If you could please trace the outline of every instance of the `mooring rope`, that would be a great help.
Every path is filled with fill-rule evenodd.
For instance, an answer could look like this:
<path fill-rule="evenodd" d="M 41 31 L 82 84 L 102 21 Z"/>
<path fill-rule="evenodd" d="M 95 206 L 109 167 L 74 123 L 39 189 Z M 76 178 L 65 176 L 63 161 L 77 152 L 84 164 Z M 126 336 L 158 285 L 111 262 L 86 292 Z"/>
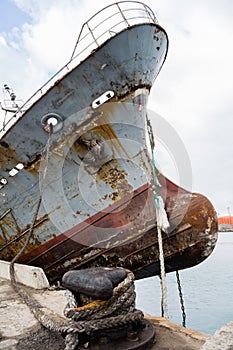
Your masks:
<path fill-rule="evenodd" d="M 162 294 L 162 299 L 161 303 L 162 311 L 162 317 L 169 318 L 168 314 L 167 297 L 166 277 L 163 251 L 162 234 L 160 229 L 159 227 L 157 228 L 158 234 L 159 251 L 160 269 L 160 278 Z"/>
<path fill-rule="evenodd" d="M 66 295 L 68 303 L 64 311 L 66 317 L 70 318 L 70 321 L 59 322 L 55 321 L 46 315 L 39 304 L 21 287 L 17 286 L 17 291 L 23 299 L 39 322 L 49 330 L 63 334 L 65 338 L 65 350 L 74 350 L 79 342 L 79 334 L 86 332 L 108 329 L 119 327 L 142 320 L 144 316 L 142 311 L 135 309 L 134 276 L 132 272 L 127 271 L 127 276 L 113 291 L 113 297 L 104 302 L 96 301 L 84 306 L 78 307 L 76 300 L 71 291 L 66 290 Z"/>
<path fill-rule="evenodd" d="M 76 300 L 70 291 L 66 292 L 68 299 L 68 304 L 64 311 L 65 316 L 71 320 L 60 322 L 55 321 L 45 314 L 42 306 L 19 285 L 16 280 L 14 265 L 26 248 L 32 236 L 42 200 L 49 159 L 48 160 L 52 131 L 52 126 L 51 124 L 47 144 L 45 150 L 45 166 L 41 182 L 40 193 L 35 212 L 27 238 L 23 246 L 17 254 L 12 260 L 10 264 L 10 274 L 12 287 L 21 297 L 28 306 L 33 314 L 40 324 L 49 330 L 61 333 L 65 336 L 65 350 L 74 350 L 79 343 L 78 334 L 85 332 L 107 329 L 128 324 L 130 322 L 135 322 L 143 319 L 144 315 L 140 310 L 135 309 L 134 275 L 129 270 L 125 279 L 114 289 L 112 298 L 104 302 L 96 301 L 84 306 L 78 307 Z"/>
<path fill-rule="evenodd" d="M 186 327 L 186 314 L 185 310 L 184 301 L 182 290 L 181 283 L 179 275 L 179 271 L 176 271 L 176 276 L 178 288 L 180 303 L 182 315 L 182 326 L 185 327 Z"/>
<path fill-rule="evenodd" d="M 106 301 L 95 301 L 83 306 L 78 306 L 75 296 L 71 291 L 67 290 L 66 292 L 66 296 L 68 303 L 64 311 L 65 316 L 75 321 L 75 326 L 78 330 L 78 333 L 101 330 L 120 327 L 129 323 L 135 322 L 143 319 L 144 315 L 140 310 L 135 309 L 135 301 L 134 276 L 132 272 L 128 271 L 125 279 L 114 288 L 112 297 Z M 73 336 L 73 340 L 77 339 L 77 332 Z M 71 342 L 72 337 L 68 336 L 68 341 Z"/>
<path fill-rule="evenodd" d="M 35 226 L 39 211 L 42 199 L 47 171 L 48 163 L 49 152 L 51 140 L 51 136 L 52 134 L 53 128 L 52 124 L 49 124 L 49 133 L 48 140 L 47 144 L 45 148 L 45 161 L 46 163 L 41 183 L 38 202 L 37 203 L 36 208 L 30 228 L 25 242 L 24 243 L 22 247 L 10 263 L 10 276 L 12 285 L 17 289 L 18 285 L 16 281 L 14 265 L 15 263 L 23 253 L 27 247 L 32 236 Z"/>
<path fill-rule="evenodd" d="M 162 316 L 168 319 L 167 295 L 166 278 L 163 247 L 162 231 L 166 232 L 169 226 L 170 226 L 164 206 L 164 203 L 162 198 L 159 194 L 158 190 L 159 186 L 157 176 L 157 172 L 155 163 L 155 159 L 154 150 L 155 146 L 153 133 L 152 126 L 149 119 L 146 114 L 147 125 L 147 129 L 150 143 L 152 159 L 153 176 L 154 180 L 155 191 L 154 200 L 154 204 L 156 211 L 157 226 L 158 238 L 159 251 L 160 269 L 160 276 L 162 295 L 162 300 L 161 304 L 162 310 Z"/>
<path fill-rule="evenodd" d="M 46 164 L 41 183 L 40 192 L 39 198 L 37 203 L 36 208 L 30 228 L 25 242 L 20 250 L 12 260 L 10 264 L 10 273 L 11 283 L 15 290 L 19 290 L 18 284 L 16 280 L 14 265 L 15 263 L 23 253 L 27 247 L 32 236 L 36 222 L 41 203 L 44 187 L 46 174 L 47 172 L 47 168 L 49 152 L 50 145 L 52 132 L 53 129 L 52 124 L 49 124 L 50 128 L 49 129 L 49 135 L 47 144 L 45 150 L 45 158 Z"/>
<path fill-rule="evenodd" d="M 165 266 L 164 259 L 163 246 L 162 231 L 166 232 L 170 225 L 168 219 L 166 211 L 165 212 L 164 202 L 161 196 L 159 196 L 159 183 L 157 178 L 157 174 L 155 162 L 155 157 L 154 153 L 155 145 L 153 132 L 151 123 L 146 114 L 148 136 L 149 136 L 152 158 L 152 163 L 154 182 L 155 190 L 154 203 L 156 211 L 157 225 L 158 239 L 159 249 L 160 271 L 160 277 L 162 296 L 161 306 L 162 312 L 162 316 L 168 319 L 167 295 L 166 278 Z M 186 328 L 186 316 L 183 295 L 182 290 L 181 283 L 178 270 L 176 272 L 176 276 L 178 288 L 180 302 L 182 315 L 182 326 Z"/>

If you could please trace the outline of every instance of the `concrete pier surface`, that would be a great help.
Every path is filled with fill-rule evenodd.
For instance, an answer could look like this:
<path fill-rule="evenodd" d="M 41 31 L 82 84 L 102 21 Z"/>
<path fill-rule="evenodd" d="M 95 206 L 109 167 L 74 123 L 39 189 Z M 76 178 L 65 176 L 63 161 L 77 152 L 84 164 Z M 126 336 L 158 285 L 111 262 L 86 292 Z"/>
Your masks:
<path fill-rule="evenodd" d="M 27 349 L 34 350 L 64 350 L 65 346 L 63 337 L 60 334 L 49 331 L 40 325 L 33 315 L 28 307 L 17 293 L 13 289 L 10 282 L 6 279 L 0 278 L 0 350 L 23 350 Z M 155 328 L 157 341 L 152 350 L 196 350 L 201 349 L 202 345 L 211 337 L 196 331 L 184 328 L 161 317 L 154 317 L 146 316 L 153 323 Z M 67 302 L 64 294 L 64 290 L 36 290 L 28 287 L 24 287 L 30 295 L 38 301 L 43 307 L 43 311 L 53 319 L 57 321 L 68 321 L 62 313 Z"/>

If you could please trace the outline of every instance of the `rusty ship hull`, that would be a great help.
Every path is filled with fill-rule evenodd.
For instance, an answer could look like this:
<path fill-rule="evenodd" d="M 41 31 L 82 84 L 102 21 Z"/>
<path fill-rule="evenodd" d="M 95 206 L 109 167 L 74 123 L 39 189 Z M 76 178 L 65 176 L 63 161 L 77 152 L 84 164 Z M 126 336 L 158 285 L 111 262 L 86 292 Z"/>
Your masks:
<path fill-rule="evenodd" d="M 151 157 L 146 139 L 147 125 L 147 103 L 151 88 L 166 58 L 168 45 L 167 35 L 147 6 L 137 2 L 120 2 L 106 8 L 97 14 L 104 25 L 103 38 L 98 27 L 98 35 L 90 27 L 96 15 L 84 24 L 70 61 L 22 107 L 17 109 L 1 130 L 0 151 L 1 174 L 0 185 L 1 196 L 0 229 L 0 259 L 9 261 L 19 252 L 27 238 L 40 196 L 42 200 L 29 243 L 17 262 L 43 267 L 50 281 L 58 280 L 68 269 L 95 266 L 122 266 L 131 269 L 138 279 L 159 274 L 159 260 L 156 215 L 154 200 L 156 193 Z M 163 197 L 170 225 L 168 232 L 163 234 L 165 263 L 168 272 L 193 266 L 205 259 L 214 248 L 217 237 L 217 225 L 215 211 L 211 204 L 204 196 L 191 193 L 177 186 L 161 175 L 157 174 L 160 185 L 158 194 Z M 86 58 L 80 58 L 76 51 L 89 34 L 95 46 Z M 109 18 L 112 26 L 106 32 L 106 22 Z M 88 29 L 88 34 L 82 35 L 84 27 Z M 112 24 L 112 18 L 116 18 L 116 25 Z M 51 136 L 49 132 L 51 123 L 53 127 Z M 110 14 L 103 16 L 110 9 Z"/>

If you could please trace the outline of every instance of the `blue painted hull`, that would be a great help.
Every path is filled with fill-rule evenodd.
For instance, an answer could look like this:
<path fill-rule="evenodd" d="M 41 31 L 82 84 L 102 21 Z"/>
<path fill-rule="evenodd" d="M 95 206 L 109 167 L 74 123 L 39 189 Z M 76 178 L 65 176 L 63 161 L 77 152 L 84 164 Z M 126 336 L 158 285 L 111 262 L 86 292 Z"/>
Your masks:
<path fill-rule="evenodd" d="M 103 43 L 84 60 L 59 79 L 38 99 L 31 105 L 1 139 L 0 146 L 1 177 L 8 182 L 1 187 L 0 238 L 0 259 L 11 260 L 23 245 L 33 218 L 40 193 L 40 187 L 43 183 L 43 193 L 42 202 L 30 242 L 19 261 L 43 267 L 51 280 L 57 279 L 68 269 L 81 266 L 100 265 L 122 265 L 138 272 L 138 277 L 157 274 L 158 256 L 155 210 L 153 204 L 153 173 L 146 141 L 146 109 L 149 93 L 166 57 L 168 41 L 165 31 L 156 23 L 147 22 L 128 27 Z M 174 257 L 181 254 L 179 247 L 170 255 L 169 250 L 173 243 L 170 239 L 167 250 L 170 270 L 191 266 L 207 257 L 206 244 L 211 241 L 211 251 L 216 241 L 215 215 L 211 204 L 203 200 L 208 209 L 201 228 L 195 228 L 195 243 L 199 240 L 198 232 L 209 229 L 200 247 L 189 262 L 185 262 L 185 253 L 179 264 Z M 52 118 L 56 118 L 50 145 L 48 162 L 43 159 L 43 152 L 48 140 L 48 121 Z M 167 194 L 172 193 L 173 198 L 178 198 L 179 188 L 169 183 Z M 180 222 L 176 225 L 175 230 L 185 231 L 179 226 L 185 216 L 184 212 L 188 208 L 184 206 L 179 214 Z M 182 246 L 183 252 L 194 244 L 187 240 L 187 246 Z M 180 189 L 189 202 L 191 194 Z M 144 246 L 152 247 L 153 255 L 144 249 Z M 16 174 L 12 176 L 12 169 L 16 169 Z M 140 259 L 140 248 L 144 252 Z M 171 200 L 166 194 L 164 200 Z M 128 252 L 132 259 L 127 260 Z M 140 274 L 141 270 L 150 272 Z M 110 249 L 110 256 L 106 253 Z"/>

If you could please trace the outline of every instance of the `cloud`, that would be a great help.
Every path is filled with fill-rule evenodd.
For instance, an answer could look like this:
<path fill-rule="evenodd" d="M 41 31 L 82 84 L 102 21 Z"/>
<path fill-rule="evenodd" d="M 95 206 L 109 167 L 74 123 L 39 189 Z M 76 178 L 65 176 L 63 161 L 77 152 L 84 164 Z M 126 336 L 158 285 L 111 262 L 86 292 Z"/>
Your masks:
<path fill-rule="evenodd" d="M 5 46 L 6 47 L 7 43 L 6 45 L 6 41 L 4 37 L 2 36 L 0 36 L 0 44 L 1 46 Z"/>
<path fill-rule="evenodd" d="M 12 47 L 18 45 L 25 60 L 25 66 L 23 67 L 25 84 L 20 90 L 24 98 L 33 91 L 38 88 L 70 59 L 73 49 L 82 25 L 90 16 L 100 9 L 99 5 L 90 1 L 68 0 L 53 0 L 49 1 L 45 0 L 40 1 L 34 0 L 15 0 L 15 4 L 23 11 L 30 15 L 31 19 L 31 23 L 26 23 L 21 26 L 20 37 L 9 33 L 12 38 L 10 45 Z M 111 1 L 103 1 L 102 6 L 111 4 Z M 14 84 L 18 89 L 18 84 Z"/>
<path fill-rule="evenodd" d="M 226 203 L 233 205 L 233 186 L 230 178 L 233 171 L 232 163 L 233 153 L 231 130 L 233 130 L 233 106 L 232 99 L 233 77 L 232 70 L 233 48 L 230 44 L 233 31 L 231 16 L 233 4 L 228 1 L 223 1 L 220 6 L 218 1 L 177 1 L 173 2 L 165 1 L 166 5 L 163 7 L 163 1 L 157 1 L 157 6 L 163 14 L 162 24 L 169 34 L 170 46 L 167 60 L 155 84 L 150 97 L 150 106 L 170 122 L 183 139 L 192 163 L 193 173 L 193 189 L 207 195 L 213 202 L 218 212 L 224 213 L 227 207 Z"/>

